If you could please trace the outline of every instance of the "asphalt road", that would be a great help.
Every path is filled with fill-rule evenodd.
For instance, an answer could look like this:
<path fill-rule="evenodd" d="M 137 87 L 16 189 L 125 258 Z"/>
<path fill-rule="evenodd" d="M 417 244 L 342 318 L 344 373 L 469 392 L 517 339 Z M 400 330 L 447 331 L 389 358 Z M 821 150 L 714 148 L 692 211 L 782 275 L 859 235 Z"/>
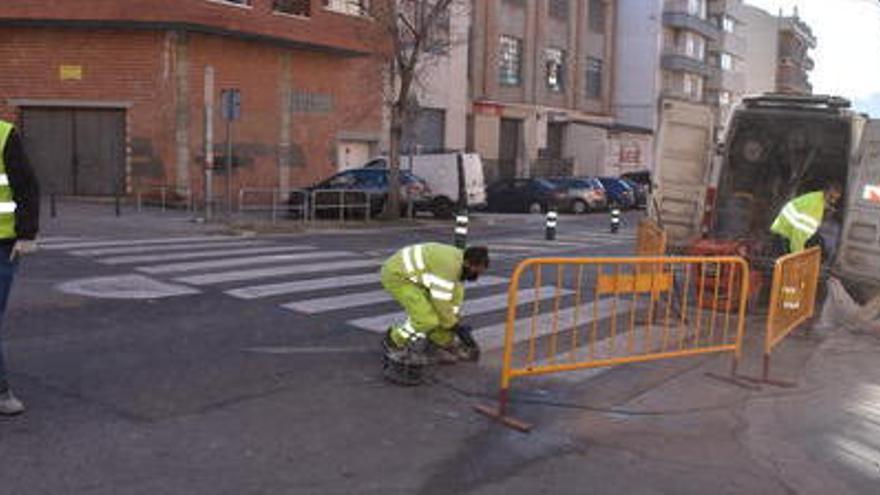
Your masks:
<path fill-rule="evenodd" d="M 518 391 L 517 415 L 542 426 L 527 436 L 498 426 L 471 411 L 474 403 L 492 401 L 498 382 L 497 346 L 483 362 L 436 370 L 428 385 L 413 389 L 390 386 L 381 379 L 378 345 L 382 328 L 398 309 L 383 295 L 376 279 L 379 263 L 398 248 L 417 241 L 451 241 L 451 223 L 282 235 L 220 236 L 226 229 L 188 223 L 183 216 L 136 215 L 99 219 L 79 211 L 46 223 L 43 251 L 25 261 L 3 329 L 12 381 L 30 411 L 22 417 L 0 420 L 0 493 L 178 494 L 530 493 L 792 493 L 790 482 L 741 445 L 742 419 L 715 416 L 713 400 L 736 405 L 751 393 L 691 377 L 727 364 L 711 358 L 628 367 L 558 379 L 537 379 Z M 561 218 L 558 242 L 543 241 L 543 219 L 531 216 L 490 216 L 474 219 L 470 240 L 489 245 L 494 259 L 486 281 L 468 291 L 471 320 L 488 343 L 505 319 L 507 281 L 517 261 L 535 255 L 576 256 L 631 254 L 634 226 L 640 213 L 634 211 L 622 233 L 609 235 L 606 214 Z M 706 416 L 677 416 L 662 425 L 654 414 L 632 410 L 692 406 L 706 408 Z M 873 478 L 845 472 L 843 486 L 860 494 Z M 795 361 L 802 367 L 815 346 L 804 345 Z M 687 392 L 669 389 L 688 383 Z"/>

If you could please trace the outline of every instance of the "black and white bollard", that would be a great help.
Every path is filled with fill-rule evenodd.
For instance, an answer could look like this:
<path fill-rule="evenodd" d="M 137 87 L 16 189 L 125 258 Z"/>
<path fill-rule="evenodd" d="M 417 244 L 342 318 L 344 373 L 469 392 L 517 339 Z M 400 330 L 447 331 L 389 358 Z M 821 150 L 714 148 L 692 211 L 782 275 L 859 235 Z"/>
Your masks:
<path fill-rule="evenodd" d="M 555 240 L 556 236 L 558 216 L 557 212 L 554 210 L 549 210 L 546 216 L 546 220 L 545 235 L 546 240 L 551 241 Z"/>
<path fill-rule="evenodd" d="M 456 221 L 454 233 L 454 243 L 456 247 L 462 249 L 466 248 L 468 231 L 469 220 L 467 210 L 456 214 Z"/>
<path fill-rule="evenodd" d="M 620 223 L 620 210 L 617 208 L 612 208 L 610 214 L 611 212 L 610 223 L 610 233 L 616 233 L 619 231 Z"/>

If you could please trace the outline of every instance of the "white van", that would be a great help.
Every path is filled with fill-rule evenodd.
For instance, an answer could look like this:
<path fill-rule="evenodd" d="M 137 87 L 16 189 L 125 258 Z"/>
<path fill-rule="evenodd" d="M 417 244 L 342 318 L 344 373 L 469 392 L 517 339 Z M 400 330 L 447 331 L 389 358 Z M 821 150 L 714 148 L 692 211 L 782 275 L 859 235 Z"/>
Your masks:
<path fill-rule="evenodd" d="M 466 204 L 469 209 L 480 209 L 486 205 L 486 195 L 483 165 L 479 155 L 475 153 L 443 153 L 441 154 L 422 154 L 401 157 L 401 168 L 425 180 L 432 193 L 431 211 L 438 217 L 452 217 L 459 200 L 466 200 Z M 387 167 L 386 157 L 380 157 L 372 160 L 363 166 L 367 167 Z"/>

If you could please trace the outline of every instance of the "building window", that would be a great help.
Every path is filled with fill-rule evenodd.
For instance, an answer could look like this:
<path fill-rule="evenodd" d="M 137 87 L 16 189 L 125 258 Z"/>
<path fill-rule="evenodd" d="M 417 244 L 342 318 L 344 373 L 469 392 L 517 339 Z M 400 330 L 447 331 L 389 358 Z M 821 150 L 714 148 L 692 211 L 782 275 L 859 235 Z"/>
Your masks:
<path fill-rule="evenodd" d="M 684 38 L 684 55 L 701 61 L 705 59 L 705 52 L 706 44 L 704 38 L 692 32 L 686 32 L 683 34 Z"/>
<path fill-rule="evenodd" d="M 252 4 L 252 0 L 211 0 L 220 3 L 225 3 L 243 6 L 251 6 Z"/>
<path fill-rule="evenodd" d="M 731 33 L 731 34 L 735 32 L 736 25 L 736 21 L 732 18 L 726 15 L 721 17 L 720 22 L 720 26 L 723 31 L 727 33 Z"/>
<path fill-rule="evenodd" d="M 701 19 L 705 19 L 707 14 L 707 9 L 705 0 L 687 0 L 687 11 L 690 15 L 701 18 Z"/>
<path fill-rule="evenodd" d="M 586 97 L 593 99 L 601 99 L 603 91 L 603 64 L 602 60 L 594 58 L 587 58 L 586 79 Z"/>
<path fill-rule="evenodd" d="M 359 16 L 366 16 L 369 11 L 369 0 L 322 0 L 325 9 L 334 12 L 348 15 Z M 303 0 L 307 3 L 310 0 Z"/>
<path fill-rule="evenodd" d="M 606 15 L 606 9 L 605 0 L 590 0 L 589 7 L 589 22 L 590 30 L 597 33 L 605 33 Z"/>
<path fill-rule="evenodd" d="M 683 93 L 695 101 L 702 101 L 703 85 L 703 78 L 695 74 L 685 73 L 683 76 Z"/>
<path fill-rule="evenodd" d="M 564 89 L 565 67 L 565 51 L 558 48 L 547 48 L 545 51 L 546 79 L 547 89 L 553 92 L 562 92 Z"/>
<path fill-rule="evenodd" d="M 732 96 L 730 91 L 720 91 L 718 94 L 718 102 L 720 106 L 729 106 L 732 100 Z"/>
<path fill-rule="evenodd" d="M 522 40 L 510 36 L 502 35 L 500 38 L 500 44 L 499 49 L 500 53 L 499 60 L 499 81 L 501 85 L 508 86 L 519 86 L 521 82 L 522 56 Z"/>
<path fill-rule="evenodd" d="M 569 0 L 550 0 L 548 8 L 549 12 L 549 16 L 556 19 L 565 20 L 569 17 Z"/>
<path fill-rule="evenodd" d="M 722 70 L 727 71 L 734 71 L 734 60 L 731 54 L 723 52 L 719 54 L 719 66 Z"/>
<path fill-rule="evenodd" d="M 308 17 L 311 13 L 310 0 L 273 0 L 273 11 L 281 13 L 291 15 Z"/>

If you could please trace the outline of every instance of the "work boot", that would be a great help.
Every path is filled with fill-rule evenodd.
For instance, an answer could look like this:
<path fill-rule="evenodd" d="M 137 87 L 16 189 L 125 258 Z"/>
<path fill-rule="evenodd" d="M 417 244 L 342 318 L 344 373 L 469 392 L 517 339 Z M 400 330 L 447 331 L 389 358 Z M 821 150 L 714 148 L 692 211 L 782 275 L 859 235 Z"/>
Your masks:
<path fill-rule="evenodd" d="M 0 393 L 0 416 L 12 416 L 20 414 L 25 411 L 25 407 L 23 403 L 14 396 L 10 389 Z"/>

